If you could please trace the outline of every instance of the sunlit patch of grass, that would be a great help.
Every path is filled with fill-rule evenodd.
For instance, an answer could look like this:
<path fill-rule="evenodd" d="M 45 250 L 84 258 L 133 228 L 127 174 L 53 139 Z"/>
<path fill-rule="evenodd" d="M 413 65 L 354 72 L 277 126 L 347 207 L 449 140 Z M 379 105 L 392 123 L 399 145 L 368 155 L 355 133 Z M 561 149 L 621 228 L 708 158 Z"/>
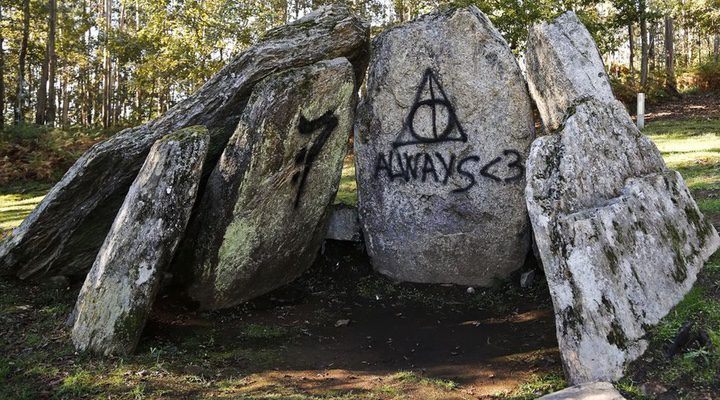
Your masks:
<path fill-rule="evenodd" d="M 355 169 L 354 158 L 352 154 L 349 154 L 344 161 L 341 179 L 338 191 L 334 202 L 337 204 L 344 204 L 350 206 L 357 206 L 357 188 L 355 176 Z"/>
<path fill-rule="evenodd" d="M 508 394 L 499 394 L 498 397 L 502 399 L 513 400 L 530 400 L 535 399 L 543 395 L 563 389 L 567 386 L 565 379 L 562 375 L 553 372 L 553 373 L 538 374 L 519 386 L 516 390 Z"/>
<path fill-rule="evenodd" d="M 55 397 L 62 398 L 76 398 L 89 395 L 99 390 L 96 379 L 89 371 L 81 370 L 70 375 L 64 379 L 57 392 Z"/>
<path fill-rule="evenodd" d="M 411 371 L 400 371 L 390 376 L 389 379 L 400 382 L 405 383 L 419 384 L 423 385 L 432 386 L 439 389 L 446 390 L 452 390 L 457 388 L 458 384 L 451 380 L 419 376 L 415 373 Z"/>
<path fill-rule="evenodd" d="M 669 167 L 680 172 L 690 189 L 697 190 L 720 189 L 720 120 L 693 119 L 681 121 L 660 121 L 649 124 L 644 131 L 653 141 L 657 145 Z"/>
<path fill-rule="evenodd" d="M 615 384 L 615 387 L 629 400 L 652 400 L 651 398 L 643 395 L 638 385 L 630 379 L 624 378 Z"/>
<path fill-rule="evenodd" d="M 43 183 L 26 182 L 3 187 L 0 187 L 0 237 L 2 236 L 1 232 L 10 230 L 18 226 L 22 221 L 40 202 L 44 197 L 51 185 Z"/>

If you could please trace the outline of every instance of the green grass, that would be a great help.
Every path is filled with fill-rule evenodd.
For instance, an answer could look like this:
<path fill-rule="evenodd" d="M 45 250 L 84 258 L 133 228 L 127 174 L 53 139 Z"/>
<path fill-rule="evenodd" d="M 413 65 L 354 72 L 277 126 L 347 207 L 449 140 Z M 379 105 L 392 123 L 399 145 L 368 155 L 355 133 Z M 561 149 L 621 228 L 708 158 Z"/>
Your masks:
<path fill-rule="evenodd" d="M 7 231 L 13 229 L 19 225 L 22 221 L 39 203 L 43 198 L 51 186 L 50 184 L 29 182 L 15 184 L 10 186 L 0 187 L 0 237 L 2 231 Z"/>
<path fill-rule="evenodd" d="M 720 189 L 720 119 L 689 119 L 685 120 L 660 121 L 649 124 L 643 132 L 650 137 L 660 150 L 668 166 L 680 172 L 691 190 L 711 190 Z"/>
<path fill-rule="evenodd" d="M 401 371 L 394 374 L 389 377 L 390 380 L 405 383 L 411 383 L 432 386 L 436 388 L 448 391 L 458 388 L 458 384 L 451 380 L 426 377 L 421 376 L 411 371 Z"/>
<path fill-rule="evenodd" d="M 341 179 L 338 191 L 336 195 L 335 204 L 344 204 L 350 206 L 356 206 L 358 201 L 357 196 L 357 188 L 355 176 L 355 167 L 353 155 L 348 155 L 344 161 Z"/>
<path fill-rule="evenodd" d="M 555 373 L 540 373 L 535 375 L 526 382 L 520 385 L 516 390 L 511 393 L 500 393 L 496 396 L 501 399 L 510 400 L 533 400 L 543 395 L 557 391 L 566 387 L 567 383 L 562 375 Z"/>

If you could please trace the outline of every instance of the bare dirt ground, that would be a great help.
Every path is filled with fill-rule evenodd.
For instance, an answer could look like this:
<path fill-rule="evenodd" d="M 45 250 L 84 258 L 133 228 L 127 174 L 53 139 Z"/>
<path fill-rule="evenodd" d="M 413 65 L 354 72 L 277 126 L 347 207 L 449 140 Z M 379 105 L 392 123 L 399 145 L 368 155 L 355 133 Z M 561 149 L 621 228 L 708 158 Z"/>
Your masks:
<path fill-rule="evenodd" d="M 307 394 L 320 395 L 329 391 L 375 393 L 391 375 L 402 371 L 447 382 L 454 390 L 442 398 L 483 398 L 512 392 L 538 372 L 560 372 L 552 308 L 543 278 L 539 276 L 533 289 L 523 289 L 515 282 L 470 294 L 465 287 L 429 285 L 397 284 L 371 273 L 366 256 L 353 245 L 334 243 L 328 245 L 312 271 L 295 284 L 252 302 L 239 309 L 207 314 L 160 309 L 147 330 L 147 335 L 158 341 L 175 341 L 212 326 L 216 347 L 244 346 L 260 351 L 278 349 L 272 368 L 258 368 L 249 360 L 228 363 L 226 367 L 245 373 L 252 371 L 257 378 L 296 388 Z M 279 327 L 289 340 L 265 340 L 258 338 L 237 342 L 248 326 Z M 422 398 L 423 385 L 418 385 L 412 398 Z"/>
<path fill-rule="evenodd" d="M 646 121 L 649 122 L 661 120 L 672 120 L 692 118 L 720 118 L 720 94 L 706 93 L 708 94 L 702 94 L 686 95 L 653 105 L 647 105 Z"/>
<path fill-rule="evenodd" d="M 215 312 L 197 312 L 170 287 L 166 288 L 145 330 L 136 356 L 121 358 L 100 358 L 75 354 L 69 344 L 68 329 L 62 323 L 80 286 L 60 290 L 2 280 L 4 332 L 0 333 L 0 361 L 11 365 L 0 378 L 18 388 L 10 398 L 144 398 L 339 399 L 526 399 L 563 385 L 551 303 L 544 278 L 538 275 L 532 288 L 521 288 L 516 279 L 468 294 L 466 286 L 397 284 L 371 272 L 366 256 L 353 244 L 329 243 L 311 271 L 293 284 L 237 308 Z M 143 397 L 130 395 L 141 386 Z M 82 384 L 82 376 L 91 376 Z"/>

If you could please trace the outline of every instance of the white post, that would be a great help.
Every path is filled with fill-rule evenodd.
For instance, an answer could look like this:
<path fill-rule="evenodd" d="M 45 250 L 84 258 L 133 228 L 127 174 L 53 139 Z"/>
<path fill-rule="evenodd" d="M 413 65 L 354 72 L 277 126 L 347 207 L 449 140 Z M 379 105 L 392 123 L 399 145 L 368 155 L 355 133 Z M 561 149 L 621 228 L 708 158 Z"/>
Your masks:
<path fill-rule="evenodd" d="M 644 93 L 637 93 L 637 107 L 636 124 L 638 129 L 641 130 L 644 128 L 645 120 L 644 122 L 645 114 L 645 97 Z"/>

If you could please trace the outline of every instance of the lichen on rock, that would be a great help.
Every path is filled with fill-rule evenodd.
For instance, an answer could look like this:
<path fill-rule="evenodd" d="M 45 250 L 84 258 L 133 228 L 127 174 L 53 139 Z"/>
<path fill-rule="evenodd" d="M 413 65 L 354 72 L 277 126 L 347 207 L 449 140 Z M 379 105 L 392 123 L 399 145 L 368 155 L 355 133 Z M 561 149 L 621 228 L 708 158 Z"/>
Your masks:
<path fill-rule="evenodd" d="M 703 263 L 720 246 L 720 238 L 712 225 L 703 217 L 680 175 L 665 166 L 660 153 L 651 141 L 639 132 L 625 109 L 612 95 L 602 61 L 590 35 L 573 13 L 568 12 L 553 22 L 536 25 L 530 29 L 527 54 L 529 86 L 546 128 L 552 133 L 534 141 L 528 159 L 526 197 L 535 237 L 554 303 L 558 340 L 564 368 L 569 381 L 574 384 L 602 380 L 618 380 L 626 365 L 645 351 L 647 329 L 660 321 L 690 290 Z"/>
<path fill-rule="evenodd" d="M 193 126 L 178 131 L 155 142 L 128 193 L 85 281 L 70 319 L 73 326 L 72 339 L 77 349 L 106 354 L 127 354 L 132 352 L 137 344 L 159 287 L 162 274 L 174 255 L 177 246 L 185 230 L 200 182 L 202 166 L 207 154 L 210 138 L 205 127 Z"/>
<path fill-rule="evenodd" d="M 356 99 L 353 67 L 347 59 L 339 58 L 274 74 L 256 85 L 235 132 L 208 181 L 206 190 L 190 225 L 189 232 L 178 261 L 187 263 L 193 272 L 189 293 L 205 310 L 229 307 L 265 293 L 295 279 L 310 266 L 319 251 L 325 234 L 330 205 L 338 188 L 353 118 Z"/>

